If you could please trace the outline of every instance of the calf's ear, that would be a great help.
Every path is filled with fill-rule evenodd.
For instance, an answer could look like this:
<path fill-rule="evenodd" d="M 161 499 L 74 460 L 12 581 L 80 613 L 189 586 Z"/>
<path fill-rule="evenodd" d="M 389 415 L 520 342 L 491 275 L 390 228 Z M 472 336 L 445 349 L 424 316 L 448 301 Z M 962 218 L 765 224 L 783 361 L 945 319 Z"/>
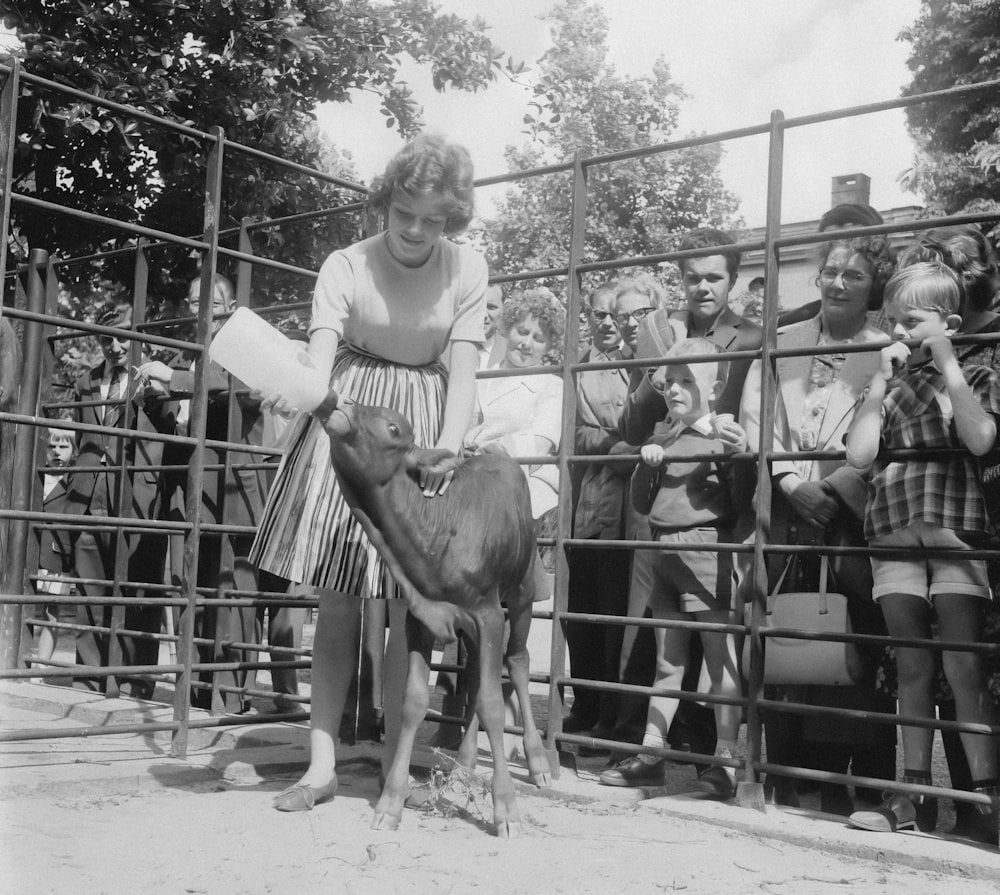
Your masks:
<path fill-rule="evenodd" d="M 460 458 L 448 449 L 426 449 L 414 447 L 407 452 L 405 461 L 407 473 L 418 480 L 421 472 L 425 471 L 435 474 L 442 474 L 457 467 L 460 462 Z"/>

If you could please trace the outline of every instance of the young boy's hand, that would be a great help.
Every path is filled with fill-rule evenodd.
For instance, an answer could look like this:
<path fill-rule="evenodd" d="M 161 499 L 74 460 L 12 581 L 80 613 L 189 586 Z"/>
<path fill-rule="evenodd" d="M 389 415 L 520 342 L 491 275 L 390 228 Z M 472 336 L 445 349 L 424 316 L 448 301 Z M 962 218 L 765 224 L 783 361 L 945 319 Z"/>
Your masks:
<path fill-rule="evenodd" d="M 658 467 L 663 465 L 665 457 L 665 453 L 661 445 L 654 444 L 649 444 L 641 446 L 640 455 L 643 462 L 647 465 L 653 467 Z"/>
<path fill-rule="evenodd" d="M 940 369 L 947 363 L 956 359 L 953 346 L 950 338 L 945 335 L 935 335 L 927 338 L 922 342 L 922 348 L 930 354 L 936 366 Z"/>
<path fill-rule="evenodd" d="M 878 373 L 887 381 L 893 378 L 899 370 L 905 367 L 911 351 L 902 341 L 893 341 L 880 350 L 880 365 Z"/>
<path fill-rule="evenodd" d="M 745 430 L 734 420 L 728 416 L 716 417 L 714 425 L 715 436 L 722 442 L 725 453 L 741 453 L 747 451 L 747 436 Z"/>

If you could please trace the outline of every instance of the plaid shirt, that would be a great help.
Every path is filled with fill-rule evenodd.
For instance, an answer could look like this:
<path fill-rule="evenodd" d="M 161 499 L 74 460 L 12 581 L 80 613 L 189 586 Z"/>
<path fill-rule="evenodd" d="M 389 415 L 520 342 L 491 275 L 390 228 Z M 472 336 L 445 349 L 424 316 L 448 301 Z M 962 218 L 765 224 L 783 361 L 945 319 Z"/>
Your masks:
<path fill-rule="evenodd" d="M 976 458 L 969 452 L 900 461 L 877 458 L 872 467 L 866 516 L 866 535 L 871 538 L 897 531 L 919 521 L 957 532 L 981 533 L 988 529 L 986 509 L 978 476 Z M 963 448 L 955 427 L 951 402 L 947 394 L 943 377 L 931 361 L 914 368 L 908 368 L 891 381 L 882 408 L 882 447 L 888 450 Z M 1000 417 L 1000 388 L 995 372 L 986 367 L 969 367 L 962 369 L 976 399 L 986 412 Z"/>

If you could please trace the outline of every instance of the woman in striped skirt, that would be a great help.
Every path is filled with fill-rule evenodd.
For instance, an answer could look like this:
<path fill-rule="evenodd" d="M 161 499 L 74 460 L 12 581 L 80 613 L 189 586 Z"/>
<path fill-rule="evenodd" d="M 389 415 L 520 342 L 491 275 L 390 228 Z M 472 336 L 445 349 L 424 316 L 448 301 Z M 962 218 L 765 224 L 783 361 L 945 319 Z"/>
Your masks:
<path fill-rule="evenodd" d="M 480 253 L 445 238 L 463 231 L 473 216 L 473 172 L 467 151 L 436 136 L 421 135 L 404 146 L 373 186 L 369 203 L 387 219 L 386 231 L 330 255 L 320 270 L 314 294 L 308 353 L 311 364 L 330 377 L 331 388 L 359 403 L 392 407 L 412 421 L 417 445 L 459 451 L 472 416 L 479 345 L 484 339 L 486 264 Z M 250 558 L 262 569 L 321 590 L 313 654 L 309 768 L 300 781 L 274 799 L 278 811 L 306 810 L 333 797 L 337 787 L 334 746 L 356 658 L 362 599 L 389 599 L 390 632 L 385 665 L 386 747 L 382 767 L 390 764 L 398 733 L 406 670 L 405 607 L 386 568 L 344 502 L 332 468 L 327 434 L 312 417 L 305 414 L 290 437 L 290 446 L 275 479 Z M 423 482 L 425 495 L 432 499 L 451 475 L 440 473 Z M 292 410 L 281 394 L 265 395 L 265 404 L 280 412 Z"/>

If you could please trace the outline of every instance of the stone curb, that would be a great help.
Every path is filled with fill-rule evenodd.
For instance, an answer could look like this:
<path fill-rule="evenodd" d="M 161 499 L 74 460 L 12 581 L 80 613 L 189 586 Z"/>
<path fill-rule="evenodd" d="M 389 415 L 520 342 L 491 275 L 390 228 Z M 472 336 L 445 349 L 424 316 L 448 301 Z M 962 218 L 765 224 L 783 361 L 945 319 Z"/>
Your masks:
<path fill-rule="evenodd" d="M 303 724 L 274 723 L 191 730 L 191 746 L 187 760 L 151 755 L 148 734 L 100 735 L 100 727 L 171 717 L 171 706 L 126 698 L 113 700 L 76 690 L 0 681 L 0 706 L 15 708 L 39 717 L 5 724 L 8 729 L 42 727 L 43 723 L 94 728 L 86 742 L 125 741 L 110 761 L 59 762 L 58 773 L 50 765 L 47 779 L 13 780 L 12 773 L 37 773 L 37 766 L 27 769 L 0 767 L 0 799 L 36 796 L 123 795 L 167 787 L 232 786 L 278 791 L 275 778 L 293 779 L 307 765 L 307 730 Z M 994 883 L 1000 880 L 1000 853 L 997 849 L 946 836 L 915 833 L 882 834 L 853 830 L 841 818 L 812 811 L 768 806 L 764 813 L 665 787 L 638 789 L 602 787 L 586 771 L 582 777 L 566 767 L 548 789 L 537 789 L 527 778 L 527 771 L 514 761 L 511 766 L 518 794 L 583 806 L 602 804 L 647 811 L 676 823 L 699 822 L 757 838 L 763 837 L 836 855 Z M 338 750 L 338 772 L 346 784 L 373 785 L 381 748 L 373 743 L 361 743 Z M 57 759 L 73 752 L 76 739 L 45 739 Z M 438 757 L 427 750 L 414 758 L 414 768 L 431 768 Z M 488 775 L 492 766 L 488 755 L 481 749 L 479 773 Z M 158 745 L 169 743 L 168 732 L 157 733 Z M 191 717 L 209 715 L 194 709 Z"/>

